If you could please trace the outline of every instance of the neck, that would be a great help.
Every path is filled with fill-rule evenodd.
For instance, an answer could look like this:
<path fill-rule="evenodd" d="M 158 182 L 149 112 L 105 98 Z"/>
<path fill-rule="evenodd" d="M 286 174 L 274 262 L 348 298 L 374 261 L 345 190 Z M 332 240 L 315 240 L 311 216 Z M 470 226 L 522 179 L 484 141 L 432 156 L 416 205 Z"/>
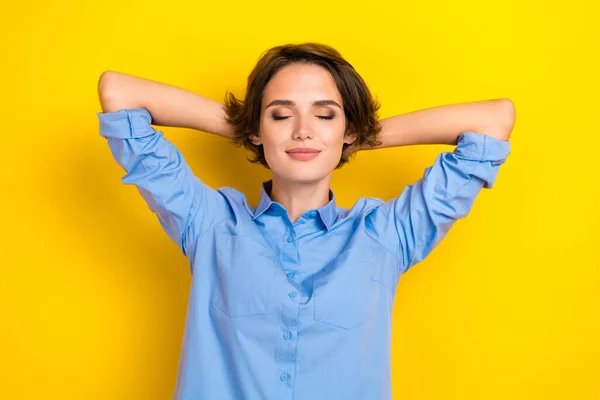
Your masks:
<path fill-rule="evenodd" d="M 270 196 L 271 200 L 279 203 L 287 210 L 290 220 L 294 223 L 307 211 L 320 208 L 329 203 L 330 176 L 315 182 L 305 183 L 291 182 L 280 178 L 274 175 L 272 179 L 272 188 Z"/>

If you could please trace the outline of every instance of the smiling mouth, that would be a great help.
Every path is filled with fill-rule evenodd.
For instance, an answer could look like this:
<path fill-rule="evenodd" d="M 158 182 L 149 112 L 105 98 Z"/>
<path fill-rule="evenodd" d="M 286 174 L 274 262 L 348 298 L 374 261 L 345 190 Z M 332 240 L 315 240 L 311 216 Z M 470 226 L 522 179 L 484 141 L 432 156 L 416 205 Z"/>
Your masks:
<path fill-rule="evenodd" d="M 288 155 L 293 159 L 300 161 L 306 161 L 314 159 L 314 158 L 320 154 L 320 152 L 318 151 L 296 151 L 294 152 L 287 152 Z"/>

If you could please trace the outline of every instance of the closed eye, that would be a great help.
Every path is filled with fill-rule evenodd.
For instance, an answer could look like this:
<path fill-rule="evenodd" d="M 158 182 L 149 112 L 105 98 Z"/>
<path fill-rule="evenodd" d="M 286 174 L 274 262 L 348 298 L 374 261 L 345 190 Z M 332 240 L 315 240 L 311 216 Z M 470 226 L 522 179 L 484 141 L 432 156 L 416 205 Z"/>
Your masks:
<path fill-rule="evenodd" d="M 283 120 L 289 118 L 288 116 L 283 117 L 281 116 L 275 116 L 274 114 L 273 119 L 276 120 Z M 321 119 L 330 120 L 334 118 L 334 116 L 316 116 Z"/>

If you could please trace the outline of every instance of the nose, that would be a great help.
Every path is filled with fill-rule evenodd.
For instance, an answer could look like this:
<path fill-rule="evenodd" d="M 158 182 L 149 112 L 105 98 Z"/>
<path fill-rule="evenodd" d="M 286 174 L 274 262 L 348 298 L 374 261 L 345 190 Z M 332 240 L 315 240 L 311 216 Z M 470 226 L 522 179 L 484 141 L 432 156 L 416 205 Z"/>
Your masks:
<path fill-rule="evenodd" d="M 311 126 L 310 117 L 299 116 L 296 120 L 297 122 L 293 134 L 293 139 L 304 139 L 313 137 L 313 131 Z"/>

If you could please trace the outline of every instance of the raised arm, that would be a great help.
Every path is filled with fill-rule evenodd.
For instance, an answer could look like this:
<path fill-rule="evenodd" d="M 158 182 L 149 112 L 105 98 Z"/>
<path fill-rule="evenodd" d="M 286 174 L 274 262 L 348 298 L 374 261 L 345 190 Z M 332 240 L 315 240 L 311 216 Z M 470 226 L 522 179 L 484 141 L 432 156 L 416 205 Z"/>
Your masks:
<path fill-rule="evenodd" d="M 194 129 L 219 135 L 230 139 L 232 134 L 230 125 L 225 121 L 225 113 L 223 104 L 183 88 L 115 71 L 105 71 L 100 77 L 98 84 L 98 93 L 103 112 L 113 112 L 127 108 L 146 108 L 152 116 L 152 124 L 158 126 L 180 127 Z"/>
<path fill-rule="evenodd" d="M 197 238 L 225 215 L 228 209 L 225 198 L 219 193 L 206 185 L 194 175 L 180 151 L 158 131 L 151 124 L 159 124 L 197 129 L 227 137 L 229 131 L 223 120 L 219 103 L 183 89 L 129 75 L 110 72 L 103 74 L 99 80 L 98 91 L 103 112 L 97 113 L 100 124 L 100 135 L 106 138 L 113 157 L 126 172 L 122 179 L 122 183 L 135 185 L 152 212 L 156 214 L 164 230 L 186 256 L 193 257 Z"/>
<path fill-rule="evenodd" d="M 489 100 L 437 106 L 393 116 L 380 121 L 382 130 L 378 136 L 382 144 L 376 147 L 364 146 L 360 150 L 366 150 L 389 147 L 423 144 L 443 144 L 456 145 L 459 134 L 469 131 L 478 132 L 499 140 L 508 140 L 515 124 L 515 107 L 511 100 L 503 98 Z"/>
<path fill-rule="evenodd" d="M 407 186 L 399 196 L 381 204 L 376 212 L 370 214 L 371 224 L 388 247 L 395 250 L 398 256 L 398 272 L 397 277 L 412 266 L 421 261 L 437 246 L 457 220 L 467 215 L 482 188 L 492 188 L 499 169 L 510 153 L 510 144 L 507 140 L 511 133 L 515 118 L 513 104 L 500 100 L 435 107 L 398 116 L 392 121 L 388 121 L 386 135 L 381 147 L 396 145 L 437 143 L 458 144 L 454 151 L 441 153 L 430 167 L 426 168 L 422 178 L 412 185 Z"/>

